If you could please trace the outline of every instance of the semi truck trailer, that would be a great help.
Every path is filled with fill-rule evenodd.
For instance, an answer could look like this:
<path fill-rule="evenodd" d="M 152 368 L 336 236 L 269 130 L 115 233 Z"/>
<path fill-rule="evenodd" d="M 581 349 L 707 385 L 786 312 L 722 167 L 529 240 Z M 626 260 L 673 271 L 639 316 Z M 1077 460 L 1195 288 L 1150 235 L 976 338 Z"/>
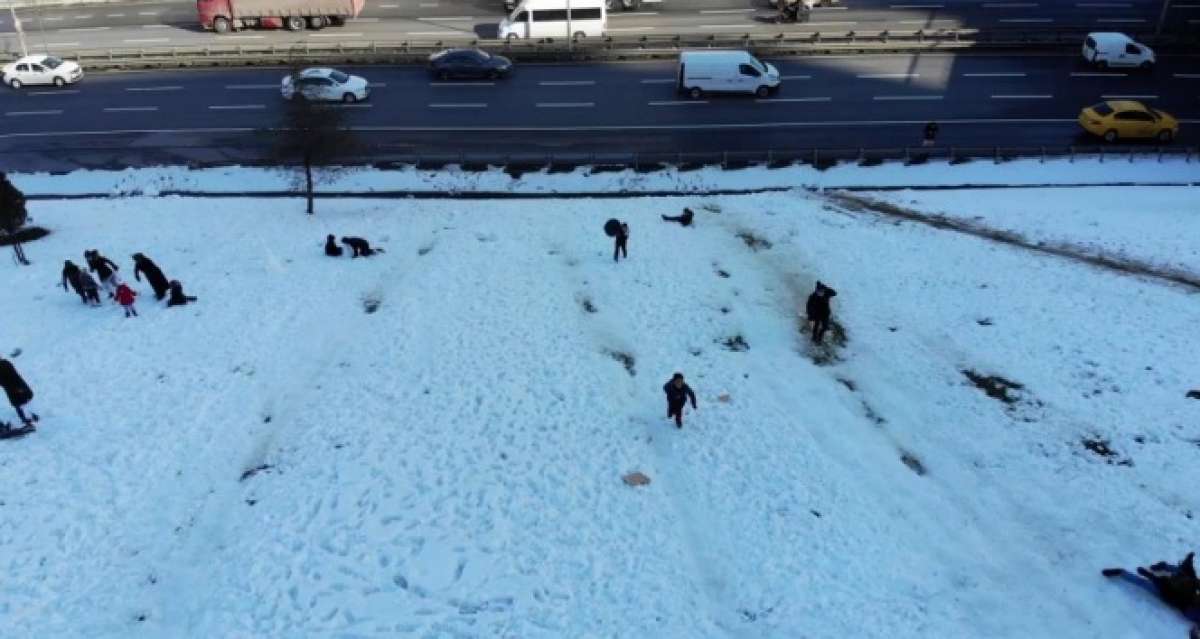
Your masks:
<path fill-rule="evenodd" d="M 363 9 L 365 0 L 197 0 L 198 14 L 202 27 L 223 34 L 246 28 L 284 28 L 295 31 L 307 28 L 316 30 L 329 26 L 343 26 L 348 19 L 357 17 Z"/>

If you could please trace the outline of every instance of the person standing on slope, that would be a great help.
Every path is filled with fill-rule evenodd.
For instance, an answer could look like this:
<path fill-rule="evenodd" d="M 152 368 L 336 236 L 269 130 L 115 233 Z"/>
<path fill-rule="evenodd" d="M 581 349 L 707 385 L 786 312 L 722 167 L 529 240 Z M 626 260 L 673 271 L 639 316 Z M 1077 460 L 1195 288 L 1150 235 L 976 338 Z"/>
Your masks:
<path fill-rule="evenodd" d="M 126 318 L 138 316 L 134 304 L 137 293 L 125 284 L 120 283 L 117 288 L 115 297 L 117 302 L 123 307 Z"/>
<path fill-rule="evenodd" d="M 667 398 L 668 406 L 668 419 L 673 417 L 678 429 L 682 429 L 682 412 L 689 398 L 694 411 L 698 409 L 695 395 L 692 389 L 686 384 L 682 373 L 676 372 L 670 381 L 665 384 L 663 388 Z"/>
<path fill-rule="evenodd" d="M 32 427 L 34 423 L 39 420 L 39 416 L 30 409 L 29 404 L 33 398 L 34 394 L 28 385 L 19 374 L 9 360 L 0 358 L 0 384 L 21 421 L 26 427 Z M 28 415 L 24 410 L 29 410 Z"/>
<path fill-rule="evenodd" d="M 81 278 L 80 280 L 81 270 L 71 261 L 66 259 L 62 273 L 62 286 L 64 291 L 73 290 L 80 298 L 82 302 L 86 304 L 88 300 L 81 286 Z"/>
<path fill-rule="evenodd" d="M 135 280 L 141 281 L 140 275 L 145 275 L 147 281 L 154 291 L 156 299 L 161 301 L 167 295 L 169 286 L 167 279 L 159 267 L 151 260 L 142 253 L 136 253 L 132 255 L 135 265 Z"/>
<path fill-rule="evenodd" d="M 79 269 L 79 279 L 82 298 L 93 306 L 99 306 L 101 303 L 98 293 L 99 287 L 95 280 L 86 270 Z"/>
<path fill-rule="evenodd" d="M 815 290 L 809 297 L 806 304 L 806 313 L 808 322 L 812 324 L 812 341 L 818 344 L 822 343 L 824 334 L 828 328 L 831 312 L 830 299 L 838 293 L 818 280 Z"/>
<path fill-rule="evenodd" d="M 614 247 L 614 262 L 619 262 L 618 255 L 628 260 L 627 249 L 627 243 L 629 236 L 629 227 L 627 223 L 621 222 L 614 237 L 615 242 Z"/>
<path fill-rule="evenodd" d="M 115 272 L 120 269 L 114 262 L 103 256 L 96 250 L 85 251 L 84 255 L 90 272 L 95 272 L 99 278 L 101 284 L 109 295 L 110 298 L 114 298 L 116 290 L 120 283 L 120 279 Z"/>

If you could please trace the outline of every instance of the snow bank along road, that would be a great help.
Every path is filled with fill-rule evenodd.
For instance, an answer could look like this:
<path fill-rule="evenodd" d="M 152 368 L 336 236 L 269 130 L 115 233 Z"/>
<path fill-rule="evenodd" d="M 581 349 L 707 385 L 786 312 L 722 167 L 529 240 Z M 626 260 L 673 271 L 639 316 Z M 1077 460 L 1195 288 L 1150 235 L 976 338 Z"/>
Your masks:
<path fill-rule="evenodd" d="M 240 40 L 291 42 L 338 39 L 420 39 L 492 36 L 503 13 L 501 0 L 457 0 L 369 2 L 361 18 L 344 27 L 315 32 L 249 31 L 222 38 L 199 30 L 193 3 L 182 2 L 31 9 L 17 11 L 31 39 L 58 49 L 159 44 L 234 43 Z M 1091 1 L 1086 0 L 1013 2 L 872 0 L 846 0 L 841 6 L 817 8 L 810 23 L 782 27 L 790 32 L 908 30 L 964 27 L 973 28 L 1036 29 L 1058 27 L 1088 27 L 1100 30 L 1153 30 L 1163 3 L 1149 0 Z M 766 30 L 778 32 L 781 27 L 755 21 L 755 15 L 769 11 L 765 0 L 668 0 L 646 4 L 641 11 L 610 13 L 610 34 L 713 33 Z M 1200 3 L 1177 0 L 1167 9 L 1170 28 L 1186 28 L 1200 23 Z M 10 51 L 16 48 L 10 16 L 6 13 L 0 17 L 0 31 Z"/>
<path fill-rule="evenodd" d="M 1100 567 L 1178 558 L 1200 536 L 1194 387 L 1194 292 L 843 208 L 813 195 L 788 193 L 752 196 L 613 200 L 323 202 L 313 219 L 294 201 L 105 198 L 86 202 L 33 202 L 31 214 L 54 234 L 27 247 L 34 267 L 6 270 L 0 343 L 38 393 L 43 420 L 37 435 L 0 446 L 7 487 L 0 502 L 0 603 L 5 637 L 107 638 L 146 637 L 573 637 L 925 639 L 932 637 L 1183 638 L 1185 624 L 1151 598 L 1101 579 Z M 1050 241 L 1082 241 L 1188 268 L 1196 266 L 1194 189 L 1064 189 L 1019 194 L 1023 215 L 1004 224 Z M 139 299 L 141 318 L 125 320 L 114 306 L 91 310 L 54 286 L 62 260 L 98 246 L 128 269 L 128 254 L 143 250 L 201 300 L 169 310 Z M 812 351 L 799 331 L 797 313 L 817 278 L 839 289 L 833 310 L 845 342 L 829 352 Z M 1000 220 L 996 192 L 886 195 L 896 205 Z M 665 422 L 661 385 L 676 369 L 685 372 L 701 403 L 679 432 Z M 324 234 L 362 234 L 389 250 L 375 259 L 331 261 L 320 253 Z M 611 215 L 631 223 L 630 259 L 615 266 L 600 224 Z M 687 229 L 657 219 L 686 205 L 697 210 L 697 226 Z M 966 372 L 992 378 L 1001 401 L 975 387 Z M 635 491 L 619 480 L 634 469 L 653 480 Z M 1131 215 L 1153 228 L 1130 234 Z"/>
<path fill-rule="evenodd" d="M 918 145 L 923 124 L 931 119 L 943 123 L 939 144 L 949 146 L 1060 146 L 1097 141 L 1083 135 L 1075 121 L 1080 108 L 1104 99 L 1132 97 L 1166 110 L 1184 120 L 1177 145 L 1195 144 L 1200 138 L 1194 119 L 1200 107 L 1200 78 L 1188 58 L 1164 58 L 1155 73 L 1100 72 L 1080 67 L 1074 57 L 935 55 L 776 59 L 785 79 L 781 92 L 767 99 L 735 96 L 689 100 L 674 93 L 672 62 L 572 65 L 524 65 L 511 78 L 492 82 L 437 82 L 419 67 L 353 68 L 375 84 L 370 101 L 347 107 L 350 125 L 373 130 L 372 139 L 402 150 L 449 153 L 479 149 L 519 153 L 553 148 L 565 151 L 763 151 L 767 149 L 884 147 Z M 6 167 L 31 170 L 14 159 L 14 152 L 109 146 L 146 148 L 176 145 L 223 145 L 222 134 L 278 126 L 283 102 L 278 91 L 281 69 L 100 74 L 66 89 L 0 90 L 0 147 Z M 263 137 L 250 135 L 230 146 L 263 146 Z M 136 149 L 125 157 L 140 163 Z"/>

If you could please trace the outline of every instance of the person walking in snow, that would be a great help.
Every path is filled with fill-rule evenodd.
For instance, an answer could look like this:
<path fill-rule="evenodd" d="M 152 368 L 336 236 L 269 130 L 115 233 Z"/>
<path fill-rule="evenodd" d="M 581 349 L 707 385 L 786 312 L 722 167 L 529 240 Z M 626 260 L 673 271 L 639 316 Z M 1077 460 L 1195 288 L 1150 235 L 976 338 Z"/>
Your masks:
<path fill-rule="evenodd" d="M 134 304 L 137 293 L 125 284 L 122 283 L 117 286 L 115 297 L 116 301 L 123 307 L 126 318 L 133 317 L 137 317 L 137 313 Z"/>
<path fill-rule="evenodd" d="M 170 281 L 170 296 L 167 303 L 167 307 L 180 306 L 185 305 L 188 303 L 194 302 L 198 299 L 194 296 L 188 296 L 184 294 L 181 283 L 177 280 Z"/>
<path fill-rule="evenodd" d="M 116 272 L 120 269 L 116 264 L 93 249 L 83 253 L 90 272 L 95 272 L 99 278 L 102 285 L 112 299 L 115 295 L 115 291 L 121 282 Z"/>
<path fill-rule="evenodd" d="M 683 410 L 689 398 L 694 411 L 697 407 L 695 394 L 685 381 L 682 373 L 676 372 L 670 381 L 665 384 L 663 388 L 667 398 L 668 406 L 668 419 L 673 417 L 678 429 L 682 429 L 682 418 Z"/>
<path fill-rule="evenodd" d="M 0 357 L 0 384 L 22 423 L 26 426 L 32 427 L 34 423 L 39 420 L 39 416 L 31 410 L 30 403 L 34 396 L 33 392 L 9 360 Z"/>
<path fill-rule="evenodd" d="M 101 303 L 98 293 L 99 288 L 94 278 L 86 271 L 79 269 L 79 279 L 81 294 L 85 302 L 89 302 L 94 306 L 99 306 Z"/>
<path fill-rule="evenodd" d="M 62 286 L 64 291 L 73 290 L 80 298 L 83 303 L 87 304 L 87 299 L 81 287 L 80 276 L 81 272 L 78 266 L 66 259 L 62 273 Z"/>
<path fill-rule="evenodd" d="M 822 343 L 824 334 L 828 328 L 831 315 L 830 299 L 838 293 L 818 280 L 815 290 L 809 297 L 806 304 L 807 321 L 812 325 L 812 341 L 818 344 Z"/>
<path fill-rule="evenodd" d="M 169 285 L 167 279 L 159 267 L 151 260 L 143 254 L 139 252 L 132 255 L 135 265 L 134 274 L 137 281 L 141 281 L 141 275 L 145 275 L 147 281 L 155 292 L 155 296 L 157 300 L 162 300 L 167 294 Z"/>
<path fill-rule="evenodd" d="M 1135 575 L 1121 568 L 1110 568 L 1102 571 L 1103 576 L 1111 578 L 1118 577 L 1125 581 L 1138 586 L 1158 596 L 1163 602 L 1179 611 L 1192 622 L 1200 624 L 1200 583 L 1194 567 L 1194 553 L 1189 553 L 1177 567 L 1162 561 L 1147 568 L 1138 567 Z M 1199 632 L 1195 626 L 1192 630 L 1193 636 Z"/>
<path fill-rule="evenodd" d="M 333 257 L 341 257 L 343 254 L 343 248 L 337 245 L 335 241 L 335 236 L 330 233 L 327 237 L 324 249 L 326 256 Z"/>
<path fill-rule="evenodd" d="M 627 223 L 621 222 L 617 228 L 614 238 L 615 242 L 614 247 L 614 262 L 619 262 L 618 255 L 628 260 L 627 249 L 627 243 L 629 236 L 629 227 Z"/>
<path fill-rule="evenodd" d="M 678 216 L 673 216 L 661 215 L 661 218 L 665 221 L 671 221 L 680 223 L 682 226 L 686 227 L 691 225 L 693 221 L 694 215 L 693 211 L 689 208 L 684 208 L 682 214 Z"/>

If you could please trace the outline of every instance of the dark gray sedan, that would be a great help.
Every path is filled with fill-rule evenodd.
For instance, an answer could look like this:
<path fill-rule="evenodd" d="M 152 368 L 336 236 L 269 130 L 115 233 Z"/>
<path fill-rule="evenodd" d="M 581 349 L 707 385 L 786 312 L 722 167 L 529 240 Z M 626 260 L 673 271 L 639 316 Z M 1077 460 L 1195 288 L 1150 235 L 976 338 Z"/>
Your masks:
<path fill-rule="evenodd" d="M 467 48 L 445 50 L 430 56 L 429 63 L 430 72 L 439 79 L 459 78 L 494 79 L 508 75 L 512 69 L 512 62 L 506 57 L 490 54 L 480 49 Z"/>

